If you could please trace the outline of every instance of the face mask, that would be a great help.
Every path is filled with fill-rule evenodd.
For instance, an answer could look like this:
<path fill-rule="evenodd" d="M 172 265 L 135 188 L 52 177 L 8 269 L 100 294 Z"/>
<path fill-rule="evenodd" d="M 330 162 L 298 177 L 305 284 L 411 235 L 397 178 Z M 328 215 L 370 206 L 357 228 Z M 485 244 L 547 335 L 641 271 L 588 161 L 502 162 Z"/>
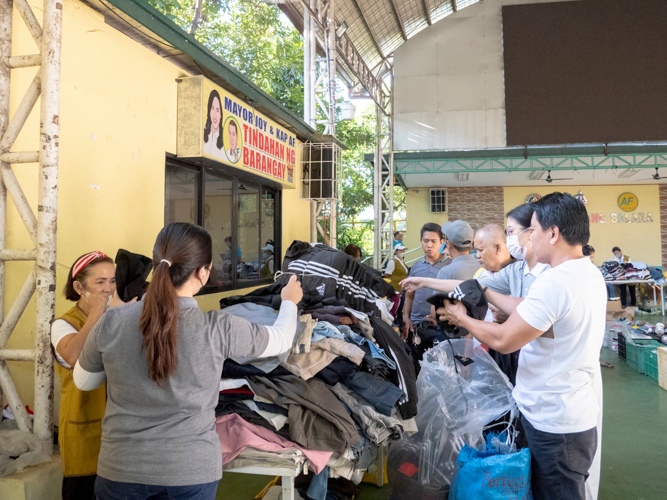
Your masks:
<path fill-rule="evenodd" d="M 509 252 L 511 256 L 517 260 L 521 261 L 526 259 L 527 245 L 523 247 L 519 244 L 518 239 L 518 234 L 511 236 L 507 236 L 506 241 L 507 247 Z M 526 231 L 526 229 L 519 234 L 520 234 Z"/>

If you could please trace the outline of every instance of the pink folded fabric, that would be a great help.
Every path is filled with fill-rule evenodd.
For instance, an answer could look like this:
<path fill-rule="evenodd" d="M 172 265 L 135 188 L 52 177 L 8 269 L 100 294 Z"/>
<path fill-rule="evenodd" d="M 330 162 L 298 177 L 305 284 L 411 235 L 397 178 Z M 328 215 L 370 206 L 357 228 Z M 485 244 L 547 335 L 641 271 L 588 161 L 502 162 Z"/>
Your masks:
<path fill-rule="evenodd" d="M 249 423 L 236 414 L 229 414 L 216 418 L 216 430 L 220 439 L 223 456 L 223 464 L 230 462 L 242 451 L 248 447 L 259 450 L 273 452 L 280 452 L 292 448 L 300 449 L 309 460 L 314 471 L 319 474 L 327 464 L 333 452 L 309 450 L 278 435 L 268 429 Z"/>

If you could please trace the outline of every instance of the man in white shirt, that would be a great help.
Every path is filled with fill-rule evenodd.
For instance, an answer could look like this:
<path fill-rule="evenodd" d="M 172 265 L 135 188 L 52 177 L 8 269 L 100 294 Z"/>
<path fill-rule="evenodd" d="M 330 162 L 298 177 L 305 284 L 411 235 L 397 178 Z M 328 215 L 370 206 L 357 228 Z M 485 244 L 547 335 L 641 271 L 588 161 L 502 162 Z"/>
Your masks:
<path fill-rule="evenodd" d="M 506 353 L 521 349 L 516 384 L 513 394 L 521 412 L 521 417 L 532 459 L 532 487 L 535 500 L 552 499 L 583 500 L 585 496 L 585 482 L 597 448 L 597 426 L 600 409 L 595 387 L 600 379 L 599 353 L 605 329 L 606 291 L 601 273 L 581 251 L 590 236 L 588 216 L 584 205 L 567 193 L 552 193 L 534 204 L 530 240 L 539 262 L 551 265 L 535 281 L 524 299 L 504 296 L 491 290 L 486 290 L 487 298 L 510 316 L 503 325 L 471 319 L 460 301 L 453 304 L 446 303 L 437 312 L 441 319 L 465 328 L 482 343 L 500 352 Z"/>

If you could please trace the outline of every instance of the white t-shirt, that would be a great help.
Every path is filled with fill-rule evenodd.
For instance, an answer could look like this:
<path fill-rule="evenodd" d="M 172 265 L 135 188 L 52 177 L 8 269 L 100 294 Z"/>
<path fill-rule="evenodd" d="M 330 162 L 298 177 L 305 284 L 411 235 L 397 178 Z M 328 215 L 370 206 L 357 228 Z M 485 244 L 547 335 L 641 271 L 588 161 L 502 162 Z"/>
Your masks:
<path fill-rule="evenodd" d="M 526 345 L 521 350 L 514 397 L 522 413 L 537 430 L 558 434 L 582 432 L 597 426 L 600 408 L 593 381 L 600 376 L 599 355 L 604 334 L 607 295 L 604 281 L 601 274 L 588 257 L 567 261 L 554 268 L 545 270 L 532 285 L 525 299 L 515 310 L 531 327 L 546 332 L 553 326 L 553 339 L 549 332 Z"/>
<path fill-rule="evenodd" d="M 69 369 L 71 367 L 57 351 L 57 345 L 65 336 L 78 333 L 76 329 L 66 321 L 61 319 L 57 319 L 52 323 L 51 330 L 51 340 L 55 353 L 56 361 L 62 366 Z"/>

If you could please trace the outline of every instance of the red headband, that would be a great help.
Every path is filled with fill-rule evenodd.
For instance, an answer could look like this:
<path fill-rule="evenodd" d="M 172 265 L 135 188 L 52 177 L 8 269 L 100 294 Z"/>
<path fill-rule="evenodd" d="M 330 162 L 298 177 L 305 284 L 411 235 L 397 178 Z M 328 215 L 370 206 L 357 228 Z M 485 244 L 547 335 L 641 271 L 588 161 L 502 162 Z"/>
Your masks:
<path fill-rule="evenodd" d="M 107 255 L 102 252 L 94 251 L 83 256 L 75 262 L 72 268 L 72 278 L 75 278 L 79 272 L 94 260 L 100 258 L 107 257 Z"/>

